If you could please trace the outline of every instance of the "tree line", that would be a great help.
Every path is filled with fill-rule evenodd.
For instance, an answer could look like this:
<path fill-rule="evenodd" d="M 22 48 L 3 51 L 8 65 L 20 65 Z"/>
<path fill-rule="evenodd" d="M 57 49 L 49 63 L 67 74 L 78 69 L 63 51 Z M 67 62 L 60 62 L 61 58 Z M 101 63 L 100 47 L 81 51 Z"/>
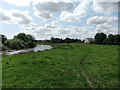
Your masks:
<path fill-rule="evenodd" d="M 120 45 L 120 34 L 112 35 L 114 34 L 109 34 L 108 36 L 104 33 L 97 33 L 94 38 L 94 43 L 97 44 L 111 45 Z"/>
<path fill-rule="evenodd" d="M 77 39 L 71 38 L 73 39 L 66 37 L 68 38 L 63 39 L 61 38 L 57 38 L 51 37 L 50 40 L 35 40 L 35 39 L 32 35 L 23 33 L 19 33 L 19 34 L 13 37 L 13 39 L 7 39 L 7 38 L 6 36 L 1 34 L 0 37 L 1 40 L 0 41 L 2 41 L 0 44 L 1 50 L 4 50 L 13 49 L 11 50 L 15 49 L 19 49 L 32 48 L 36 46 L 36 42 L 51 43 L 83 43 L 84 41 L 84 40 L 82 41 L 81 39 Z M 94 42 L 91 43 L 93 44 L 97 44 L 112 45 L 120 45 L 120 34 L 113 35 L 113 34 L 108 35 L 108 36 L 104 33 L 97 33 L 94 37 Z"/>
<path fill-rule="evenodd" d="M 82 42 L 81 39 L 76 39 L 72 38 L 72 39 L 67 37 L 67 38 L 64 39 L 60 38 L 51 37 L 50 40 L 39 40 L 39 42 L 48 43 L 75 43 L 80 42 L 78 43 Z"/>
<path fill-rule="evenodd" d="M 19 49 L 32 48 L 36 46 L 35 38 L 31 35 L 23 33 L 19 33 L 18 35 L 14 36 L 14 38 L 12 39 L 6 39 L 8 38 L 4 35 L 0 35 L 1 39 L 0 37 L 1 40 L 0 41 L 2 41 L 1 45 L 0 43 L 1 47 L 0 45 L 2 51 L 3 50 L 13 49 L 11 50 L 15 49 Z"/>
<path fill-rule="evenodd" d="M 108 37 L 105 33 L 101 32 L 103 33 L 97 33 L 94 37 L 94 41 L 92 41 L 92 44 L 98 44 L 111 45 L 120 45 L 120 34 L 112 35 L 114 34 L 109 34 Z M 85 40 L 77 39 L 71 38 L 73 39 L 66 37 L 68 38 L 63 39 L 61 38 L 57 38 L 51 37 L 51 39 L 49 40 L 39 40 L 39 42 L 50 43 L 84 43 Z"/>

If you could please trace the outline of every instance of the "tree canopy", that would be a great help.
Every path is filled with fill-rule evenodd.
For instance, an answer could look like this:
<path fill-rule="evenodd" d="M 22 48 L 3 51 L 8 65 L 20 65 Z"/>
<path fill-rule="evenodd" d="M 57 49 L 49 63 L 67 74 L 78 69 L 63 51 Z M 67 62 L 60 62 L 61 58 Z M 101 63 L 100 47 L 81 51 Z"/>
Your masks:
<path fill-rule="evenodd" d="M 112 35 L 114 34 L 109 34 L 107 38 L 107 35 L 103 33 L 97 33 L 94 38 L 95 38 L 95 44 L 100 44 L 113 45 L 120 45 L 120 34 Z"/>
<path fill-rule="evenodd" d="M 2 39 L 1 37 L 2 41 L 2 45 L 1 45 L 3 49 L 3 50 L 10 49 L 21 49 L 28 48 L 32 48 L 36 46 L 35 39 L 32 35 L 23 33 L 20 33 L 17 35 L 13 37 L 15 38 L 7 40 L 6 36 L 5 35 L 1 35 Z"/>
<path fill-rule="evenodd" d="M 10 39 L 12 40 L 7 40 L 4 45 L 11 49 L 21 49 L 25 48 L 25 42 L 19 39 Z"/>
<path fill-rule="evenodd" d="M 0 40 L 3 44 L 7 39 L 7 37 L 5 35 L 1 34 L 0 35 Z"/>
<path fill-rule="evenodd" d="M 103 33 L 97 33 L 94 38 L 95 38 L 95 43 L 98 44 L 103 44 L 104 41 L 107 37 L 107 35 Z"/>

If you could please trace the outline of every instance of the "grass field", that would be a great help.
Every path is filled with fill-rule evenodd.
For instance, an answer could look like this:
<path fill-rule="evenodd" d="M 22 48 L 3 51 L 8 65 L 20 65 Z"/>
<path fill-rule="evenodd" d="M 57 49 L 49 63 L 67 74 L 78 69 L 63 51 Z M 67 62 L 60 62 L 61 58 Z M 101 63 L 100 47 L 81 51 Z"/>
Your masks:
<path fill-rule="evenodd" d="M 23 54 L 11 56 L 4 56 L 2 60 L 3 60 L 2 70 L 3 84 L 2 82 L 3 88 L 87 88 L 91 87 L 96 88 L 114 88 L 118 86 L 118 46 L 108 45 L 99 45 L 79 44 L 56 44 L 57 48 L 40 52 Z"/>

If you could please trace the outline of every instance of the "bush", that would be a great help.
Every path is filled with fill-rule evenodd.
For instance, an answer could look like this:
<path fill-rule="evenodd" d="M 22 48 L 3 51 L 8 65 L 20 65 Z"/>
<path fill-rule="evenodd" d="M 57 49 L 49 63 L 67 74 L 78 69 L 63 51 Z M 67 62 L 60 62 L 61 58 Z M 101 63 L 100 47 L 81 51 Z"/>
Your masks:
<path fill-rule="evenodd" d="M 9 48 L 2 44 L 0 44 L 0 51 L 9 50 Z"/>
<path fill-rule="evenodd" d="M 19 39 L 11 39 L 13 40 L 8 40 L 5 42 L 5 46 L 6 46 L 11 49 L 21 49 L 25 48 L 25 42 Z"/>
<path fill-rule="evenodd" d="M 24 41 L 25 44 L 24 44 L 26 48 L 32 48 L 36 46 L 35 39 L 32 35 L 27 34 L 27 35 L 24 33 L 20 33 L 16 36 L 14 36 L 14 39 L 19 39 L 23 41 Z"/>

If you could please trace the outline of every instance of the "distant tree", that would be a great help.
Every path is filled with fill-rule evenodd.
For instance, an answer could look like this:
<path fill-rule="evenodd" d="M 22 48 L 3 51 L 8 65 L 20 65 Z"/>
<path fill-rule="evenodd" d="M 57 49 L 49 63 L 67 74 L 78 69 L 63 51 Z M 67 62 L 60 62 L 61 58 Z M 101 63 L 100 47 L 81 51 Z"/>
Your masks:
<path fill-rule="evenodd" d="M 81 42 L 81 40 L 79 39 L 74 39 L 74 42 Z"/>
<path fill-rule="evenodd" d="M 108 43 L 109 45 L 113 45 L 115 41 L 115 36 L 111 34 L 109 35 L 108 36 Z"/>
<path fill-rule="evenodd" d="M 50 41 L 51 39 L 51 43 L 55 43 L 55 38 L 53 37 L 51 37 Z"/>
<path fill-rule="evenodd" d="M 107 37 L 103 42 L 103 44 L 107 45 L 109 42 Z"/>
<path fill-rule="evenodd" d="M 114 44 L 119 45 L 120 45 L 120 34 L 116 34 L 114 37 L 115 41 L 114 40 Z"/>
<path fill-rule="evenodd" d="M 67 37 L 65 40 L 65 43 L 73 43 L 73 39 L 71 39 Z"/>
<path fill-rule="evenodd" d="M 114 45 L 115 40 L 115 36 L 112 34 L 108 35 L 108 39 L 107 37 L 103 42 L 104 44 L 109 45 Z"/>
<path fill-rule="evenodd" d="M 0 42 L 4 43 L 7 39 L 7 37 L 5 35 L 1 34 L 0 35 Z"/>
<path fill-rule="evenodd" d="M 98 44 L 103 44 L 103 42 L 107 37 L 107 35 L 103 33 L 97 33 L 94 38 L 95 39 L 95 43 Z"/>
<path fill-rule="evenodd" d="M 65 40 L 61 38 L 60 41 L 60 43 L 65 43 Z"/>
<path fill-rule="evenodd" d="M 73 39 L 66 37 L 65 39 L 59 38 L 57 38 L 51 37 L 50 41 L 52 42 L 50 43 L 72 43 L 81 42 L 81 40 L 79 39 L 74 39 L 73 37 Z"/>
<path fill-rule="evenodd" d="M 51 43 L 62 43 L 62 40 L 59 38 L 57 38 L 51 37 Z"/>

